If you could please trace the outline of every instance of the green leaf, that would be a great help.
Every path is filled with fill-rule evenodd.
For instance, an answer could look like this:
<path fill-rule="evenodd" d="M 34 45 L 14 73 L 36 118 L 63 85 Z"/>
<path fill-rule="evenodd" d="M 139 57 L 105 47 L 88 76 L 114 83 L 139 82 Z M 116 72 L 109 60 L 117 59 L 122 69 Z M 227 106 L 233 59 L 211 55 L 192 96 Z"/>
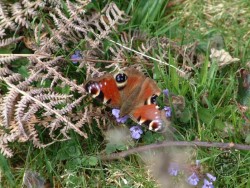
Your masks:
<path fill-rule="evenodd" d="M 73 172 L 69 171 L 67 177 L 66 175 L 66 179 L 64 179 L 65 183 L 67 186 L 68 187 L 87 187 L 86 181 L 84 176 L 83 175 L 79 175 L 79 176 L 75 173 L 77 172 L 71 171 Z"/>
<path fill-rule="evenodd" d="M 223 122 L 219 119 L 215 119 L 214 126 L 216 128 L 220 130 L 223 130 L 225 127 L 225 123 Z"/>
<path fill-rule="evenodd" d="M 183 20 L 179 19 L 180 20 L 177 19 L 170 24 L 172 25 L 165 24 L 155 32 L 155 34 L 156 36 L 161 35 L 166 33 L 173 28 L 179 25 L 179 23 Z"/>
<path fill-rule="evenodd" d="M 185 108 L 184 111 L 183 111 L 181 116 L 180 119 L 181 122 L 185 123 L 189 122 L 192 117 L 192 115 L 189 109 Z"/>
<path fill-rule="evenodd" d="M 146 133 L 145 131 L 145 135 L 142 137 L 142 141 L 146 143 L 147 144 L 155 143 L 156 142 L 165 140 L 164 139 L 164 137 L 159 133 L 154 133 L 151 131 L 147 131 Z"/>
<path fill-rule="evenodd" d="M 81 167 L 82 163 L 82 161 L 78 156 L 77 158 L 73 158 L 69 160 L 67 160 L 66 167 L 66 169 L 72 170 L 79 169 L 77 168 Z"/>
<path fill-rule="evenodd" d="M 60 93 L 65 94 L 70 94 L 70 86 L 66 85 L 64 87 L 58 86 L 54 87 L 54 90 Z"/>
<path fill-rule="evenodd" d="M 241 70 L 241 77 L 239 79 L 238 93 L 238 97 L 237 97 L 239 102 L 243 105 L 249 105 L 250 103 L 250 76 L 249 71 L 245 70 Z"/>
<path fill-rule="evenodd" d="M 118 150 L 123 151 L 121 150 L 126 150 L 127 149 L 126 145 L 122 144 L 116 144 L 108 143 L 106 146 L 105 150 L 107 154 L 109 154 L 113 153 Z"/>
<path fill-rule="evenodd" d="M 122 144 L 117 144 L 116 147 L 116 149 L 122 151 L 127 149 L 126 145 Z"/>
<path fill-rule="evenodd" d="M 81 165 L 84 166 L 94 166 L 98 164 L 98 158 L 94 156 L 84 156 L 81 161 Z"/>
<path fill-rule="evenodd" d="M 88 160 L 88 162 L 90 166 L 94 166 L 98 164 L 98 160 L 97 157 L 93 156 L 90 156 Z"/>
<path fill-rule="evenodd" d="M 2 177 L 0 178 L 5 177 L 7 181 L 8 182 L 10 187 L 14 187 L 15 183 L 15 179 L 12 173 L 11 174 L 11 169 L 6 158 L 1 154 L 0 155 L 0 175 L 2 172 Z M 1 186 L 1 178 L 0 180 L 0 188 Z"/>
<path fill-rule="evenodd" d="M 12 53 L 12 50 L 10 48 L 6 47 L 2 48 L 0 48 L 0 53 L 3 54 L 7 54 L 7 55 Z"/>
<path fill-rule="evenodd" d="M 198 112 L 199 114 L 200 119 L 206 124 L 210 124 L 213 119 L 213 116 L 209 109 L 205 108 L 199 108 Z"/>
<path fill-rule="evenodd" d="M 18 73 L 22 75 L 24 78 L 28 78 L 29 76 L 29 72 L 26 66 L 22 66 L 18 69 Z"/>
<path fill-rule="evenodd" d="M 108 143 L 106 146 L 105 150 L 107 154 L 110 154 L 115 152 L 116 150 L 116 146 L 114 144 Z"/>
<path fill-rule="evenodd" d="M 173 86 L 176 90 L 177 91 L 179 91 L 179 76 L 177 72 L 174 68 L 170 67 L 172 68 L 169 68 L 169 72 L 170 76 Z M 172 66 L 177 67 L 177 65 L 174 58 L 170 55 L 170 52 L 169 55 L 169 64 L 174 65 Z"/>
<path fill-rule="evenodd" d="M 201 69 L 201 72 L 199 76 L 200 76 L 200 85 L 206 85 L 207 83 L 208 71 L 208 67 L 209 61 L 207 57 L 204 61 L 203 65 Z"/>
<path fill-rule="evenodd" d="M 59 160 L 65 160 L 81 156 L 81 151 L 79 147 L 80 146 L 75 145 L 75 143 L 73 142 L 68 142 L 70 143 L 66 143 L 62 148 L 58 150 L 56 158 Z"/>

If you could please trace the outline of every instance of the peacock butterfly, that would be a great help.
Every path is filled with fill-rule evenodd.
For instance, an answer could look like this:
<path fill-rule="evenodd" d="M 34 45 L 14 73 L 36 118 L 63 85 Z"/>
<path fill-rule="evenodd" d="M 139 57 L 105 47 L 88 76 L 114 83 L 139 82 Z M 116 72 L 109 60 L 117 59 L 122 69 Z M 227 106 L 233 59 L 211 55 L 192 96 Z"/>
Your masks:
<path fill-rule="evenodd" d="M 120 118 L 128 114 L 132 120 L 138 123 L 146 126 L 150 130 L 158 132 L 163 132 L 169 123 L 169 122 L 166 118 L 164 111 L 159 109 L 159 108 L 156 104 L 156 98 L 160 95 L 161 91 L 154 80 L 150 78 L 145 76 L 144 74 L 133 68 L 127 68 L 123 71 L 115 74 L 107 74 L 103 76 L 96 78 L 91 79 L 85 84 L 85 89 L 92 97 L 97 99 L 104 103 L 112 108 L 116 108 L 120 109 Z"/>

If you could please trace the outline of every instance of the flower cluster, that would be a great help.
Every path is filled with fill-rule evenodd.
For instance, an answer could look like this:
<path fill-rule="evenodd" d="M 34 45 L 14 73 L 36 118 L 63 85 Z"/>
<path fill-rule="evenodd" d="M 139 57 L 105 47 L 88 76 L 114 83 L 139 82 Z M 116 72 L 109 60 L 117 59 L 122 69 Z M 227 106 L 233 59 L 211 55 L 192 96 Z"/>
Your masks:
<path fill-rule="evenodd" d="M 166 117 L 169 118 L 171 117 L 172 112 L 171 107 L 167 106 L 164 107 Z M 169 97 L 169 91 L 170 90 L 167 89 L 163 90 L 163 92 L 164 96 L 165 94 L 165 97 Z"/>
<path fill-rule="evenodd" d="M 117 122 L 120 123 L 125 123 L 129 117 L 128 115 L 124 116 L 125 117 L 120 117 L 120 110 L 118 109 L 112 109 L 112 113 L 115 117 Z"/>
<path fill-rule="evenodd" d="M 217 178 L 209 173 L 208 173 L 206 174 L 209 180 L 208 181 L 205 177 L 204 179 L 204 183 L 202 187 L 203 188 L 214 188 L 213 183 L 216 179 Z"/>
<path fill-rule="evenodd" d="M 202 187 L 203 188 L 214 188 L 213 183 L 216 179 L 216 177 L 209 173 L 206 173 L 206 175 L 208 179 L 204 178 L 204 183 Z M 196 172 L 192 172 L 192 173 L 188 178 L 187 176 L 186 182 L 191 185 L 193 186 L 197 186 L 200 180 L 198 174 Z M 179 163 L 170 163 L 168 170 L 169 175 L 173 176 L 177 176 L 178 174 L 181 170 L 179 165 L 177 164 Z M 197 160 L 196 163 L 197 166 L 199 166 L 201 161 Z"/>
<path fill-rule="evenodd" d="M 132 126 L 130 129 L 130 133 L 132 138 L 137 140 L 138 139 L 140 138 L 143 133 L 143 131 L 141 127 L 142 126 L 137 125 L 136 126 Z M 128 115 L 124 116 L 125 117 L 120 117 L 120 110 L 118 109 L 112 109 L 112 113 L 115 117 L 117 122 L 120 123 L 125 123 L 129 117 Z"/>
<path fill-rule="evenodd" d="M 180 169 L 178 164 L 176 163 L 170 163 L 168 170 L 168 173 L 172 176 L 177 176 Z"/>
<path fill-rule="evenodd" d="M 171 117 L 171 107 L 169 107 L 165 106 L 164 108 L 166 117 L 169 118 Z"/>
<path fill-rule="evenodd" d="M 134 139 L 139 139 L 143 133 L 143 131 L 141 127 L 139 126 L 132 126 L 130 129 L 131 137 Z"/>
<path fill-rule="evenodd" d="M 197 186 L 196 185 L 198 184 L 199 180 L 199 179 L 198 175 L 194 172 L 193 171 L 192 175 L 191 175 L 187 178 L 187 182 L 191 185 Z"/>

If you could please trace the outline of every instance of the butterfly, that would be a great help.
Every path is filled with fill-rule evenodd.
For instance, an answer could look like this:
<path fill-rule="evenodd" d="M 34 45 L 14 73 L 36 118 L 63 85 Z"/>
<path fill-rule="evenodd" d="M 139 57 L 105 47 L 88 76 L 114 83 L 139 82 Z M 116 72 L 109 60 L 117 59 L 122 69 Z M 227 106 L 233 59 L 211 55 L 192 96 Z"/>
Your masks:
<path fill-rule="evenodd" d="M 85 85 L 85 89 L 92 97 L 97 99 L 112 108 L 120 109 L 120 117 L 124 116 L 129 115 L 131 119 L 141 125 L 143 124 L 145 126 L 150 130 L 157 132 L 164 132 L 166 127 L 169 123 L 163 110 L 160 110 L 156 103 L 157 97 L 161 94 L 161 90 L 153 79 L 147 77 L 142 73 L 134 68 L 127 68 L 122 71 L 114 74 L 106 74 L 102 76 L 97 78 L 93 78 L 87 81 Z"/>

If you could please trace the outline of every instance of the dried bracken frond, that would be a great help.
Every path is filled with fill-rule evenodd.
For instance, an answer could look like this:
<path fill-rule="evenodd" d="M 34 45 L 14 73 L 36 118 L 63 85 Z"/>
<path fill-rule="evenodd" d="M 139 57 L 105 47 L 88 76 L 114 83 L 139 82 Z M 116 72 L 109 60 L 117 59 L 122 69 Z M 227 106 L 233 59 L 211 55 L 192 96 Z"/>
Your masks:
<path fill-rule="evenodd" d="M 23 39 L 22 35 L 21 37 L 15 38 L 9 38 L 0 40 L 0 47 L 2 47 L 7 46 L 11 44 L 16 43 Z M 1 63 L 1 59 L 0 61 Z"/>
<path fill-rule="evenodd" d="M 47 1 L 49 0 L 35 1 L 23 0 L 13 4 L 1 3 L 0 12 L 0 38 L 10 32 L 20 33 L 29 28 L 29 32 L 26 33 L 24 37 L 11 37 L 3 39 L 0 43 L 0 47 L 7 47 L 22 40 L 26 47 L 33 50 L 35 54 L 2 54 L 0 58 L 0 80 L 4 82 L 9 90 L 3 97 L 1 103 L 2 130 L 0 132 L 0 150 L 6 157 L 11 157 L 13 154 L 9 147 L 9 142 L 24 142 L 29 140 L 33 142 L 34 146 L 39 148 L 45 147 L 58 141 L 63 141 L 69 139 L 69 131 L 73 130 L 83 137 L 87 138 L 87 134 L 81 129 L 85 124 L 90 122 L 89 112 L 94 111 L 88 109 L 91 107 L 85 107 L 83 112 L 79 112 L 77 108 L 84 101 L 86 94 L 84 87 L 66 76 L 61 71 L 66 63 L 64 56 L 55 56 L 54 54 L 60 49 L 68 51 L 72 48 L 72 44 L 76 44 L 81 40 L 86 40 L 86 49 L 82 54 L 96 59 L 103 56 L 103 40 L 107 39 L 112 32 L 116 30 L 118 25 L 124 24 L 129 20 L 128 16 L 113 3 L 107 4 L 100 13 L 92 10 L 86 14 L 86 7 L 90 2 L 89 0 L 83 1 L 77 1 L 73 3 L 67 0 L 66 4 L 68 12 L 65 12 L 65 7 L 63 7 L 61 1 Z M 22 61 L 29 62 L 26 67 L 28 72 L 25 77 L 17 70 L 12 68 L 12 63 L 16 61 Z M 84 63 L 78 67 L 89 65 L 88 71 L 89 75 L 98 74 L 105 74 L 91 62 L 81 62 Z M 37 127 L 48 131 L 50 139 L 45 142 L 41 140 L 41 132 Z M 69 87 L 70 92 L 66 94 L 56 91 L 55 86 L 59 88 Z M 42 12 L 46 13 L 49 19 L 49 24 L 44 22 L 48 21 L 41 16 Z M 49 88 L 43 86 L 44 83 L 49 84 Z M 48 24 L 50 28 L 50 32 L 48 34 Z M 76 98 L 73 97 L 81 95 Z"/>
<path fill-rule="evenodd" d="M 161 65 L 167 65 L 175 68 L 178 73 L 181 77 L 187 78 L 191 70 L 195 67 L 197 62 L 195 60 L 199 54 L 196 54 L 196 48 L 198 44 L 197 42 L 187 45 L 182 45 L 184 46 L 179 45 L 175 42 L 169 39 L 164 37 L 158 38 L 152 38 L 146 35 L 141 33 L 137 30 L 132 33 L 122 33 L 121 38 L 122 43 L 115 43 L 115 45 L 110 47 L 109 49 L 112 55 L 112 59 L 115 61 L 129 62 L 132 58 L 134 64 L 140 63 L 142 64 L 146 64 L 150 63 L 150 59 L 157 61 Z M 169 61 L 169 53 L 171 53 L 181 66 L 180 68 L 172 66 L 165 62 Z M 131 51 L 135 52 L 131 59 Z M 115 67 L 118 65 L 114 63 L 112 66 Z M 154 50 L 158 48 L 160 50 Z M 141 45 L 136 45 L 139 43 Z M 153 58 L 152 56 L 157 57 Z"/>
<path fill-rule="evenodd" d="M 1 34 L 0 36 L 1 38 L 6 35 L 5 32 L 6 29 L 14 30 L 16 27 L 15 23 L 14 23 L 13 19 L 10 18 L 8 14 L 8 9 L 10 8 L 9 6 L 4 4 L 1 1 L 0 3 L 0 17 L 1 23 L 0 21 Z"/>
<path fill-rule="evenodd" d="M 21 57 L 10 55 L 5 54 L 7 55 L 3 56 L 0 56 L 0 66 L 2 64 L 6 64 L 11 62 L 15 60 L 20 58 Z"/>
<path fill-rule="evenodd" d="M 47 124 L 45 128 L 50 130 L 51 133 L 59 129 L 63 129 L 61 131 L 65 138 L 60 139 L 68 139 L 67 132 L 71 129 L 75 130 L 76 132 L 85 137 L 87 137 L 86 133 L 82 132 L 79 128 L 81 126 L 75 127 L 65 115 L 72 112 L 73 109 L 82 101 L 83 97 L 81 97 L 74 101 L 70 100 L 71 95 L 65 95 L 54 92 L 51 88 L 29 89 L 29 91 L 25 91 L 18 88 L 18 85 L 16 86 L 10 83 L 7 79 L 2 77 L 5 82 L 10 88 L 8 95 L 3 100 L 1 108 L 2 108 L 3 122 L 5 127 L 11 130 L 12 134 L 10 135 L 6 134 L 0 135 L 2 138 L 1 146 L 3 154 L 7 156 L 11 156 L 10 150 L 6 149 L 8 142 L 14 141 L 18 139 L 24 141 L 28 140 L 32 140 L 36 147 L 45 147 L 55 142 L 56 137 L 54 135 L 50 143 L 43 144 L 39 139 L 39 132 L 35 129 L 35 125 L 39 125 L 42 120 L 38 122 L 37 115 L 38 110 L 45 110 L 45 113 L 43 113 L 42 117 L 51 117 L 51 121 Z M 21 88 L 25 89 L 29 86 L 30 80 L 29 82 L 23 81 L 25 82 L 20 82 Z M 63 108 L 59 109 L 55 106 L 63 104 L 64 106 Z M 14 133 L 16 135 L 15 139 L 10 138 Z M 52 117 L 54 114 L 57 118 L 56 117 L 55 122 Z"/>
<path fill-rule="evenodd" d="M 70 10 L 75 10 L 70 12 L 70 18 L 62 12 L 60 8 L 55 8 L 55 11 L 49 15 L 52 17 L 56 27 L 52 32 L 57 34 L 49 39 L 45 37 L 41 42 L 41 48 L 36 52 L 39 53 L 43 52 L 47 53 L 51 53 L 55 51 L 59 48 L 67 49 L 67 43 L 76 41 L 84 39 L 87 41 L 89 46 L 93 49 L 98 48 L 102 39 L 106 38 L 112 31 L 116 25 L 125 23 L 128 19 L 124 13 L 124 12 L 120 11 L 114 3 L 110 3 L 103 9 L 101 13 L 94 12 L 91 16 L 87 16 L 83 14 L 84 12 L 81 6 L 86 6 L 86 3 L 81 5 L 77 4 L 73 4 L 68 2 L 68 5 L 70 5 Z M 87 35 L 88 31 L 92 33 L 94 37 L 92 39 Z"/>
<path fill-rule="evenodd" d="M 9 90 L 8 94 L 5 96 L 1 104 L 3 106 L 1 106 L 3 121 L 3 126 L 8 127 L 9 125 L 10 120 L 12 119 L 14 106 L 15 104 L 15 102 L 19 94 L 19 93 L 14 90 Z"/>
<path fill-rule="evenodd" d="M 4 77 L 5 75 L 9 75 L 13 73 L 11 70 L 5 67 L 1 68 L 0 69 L 0 77 Z"/>

